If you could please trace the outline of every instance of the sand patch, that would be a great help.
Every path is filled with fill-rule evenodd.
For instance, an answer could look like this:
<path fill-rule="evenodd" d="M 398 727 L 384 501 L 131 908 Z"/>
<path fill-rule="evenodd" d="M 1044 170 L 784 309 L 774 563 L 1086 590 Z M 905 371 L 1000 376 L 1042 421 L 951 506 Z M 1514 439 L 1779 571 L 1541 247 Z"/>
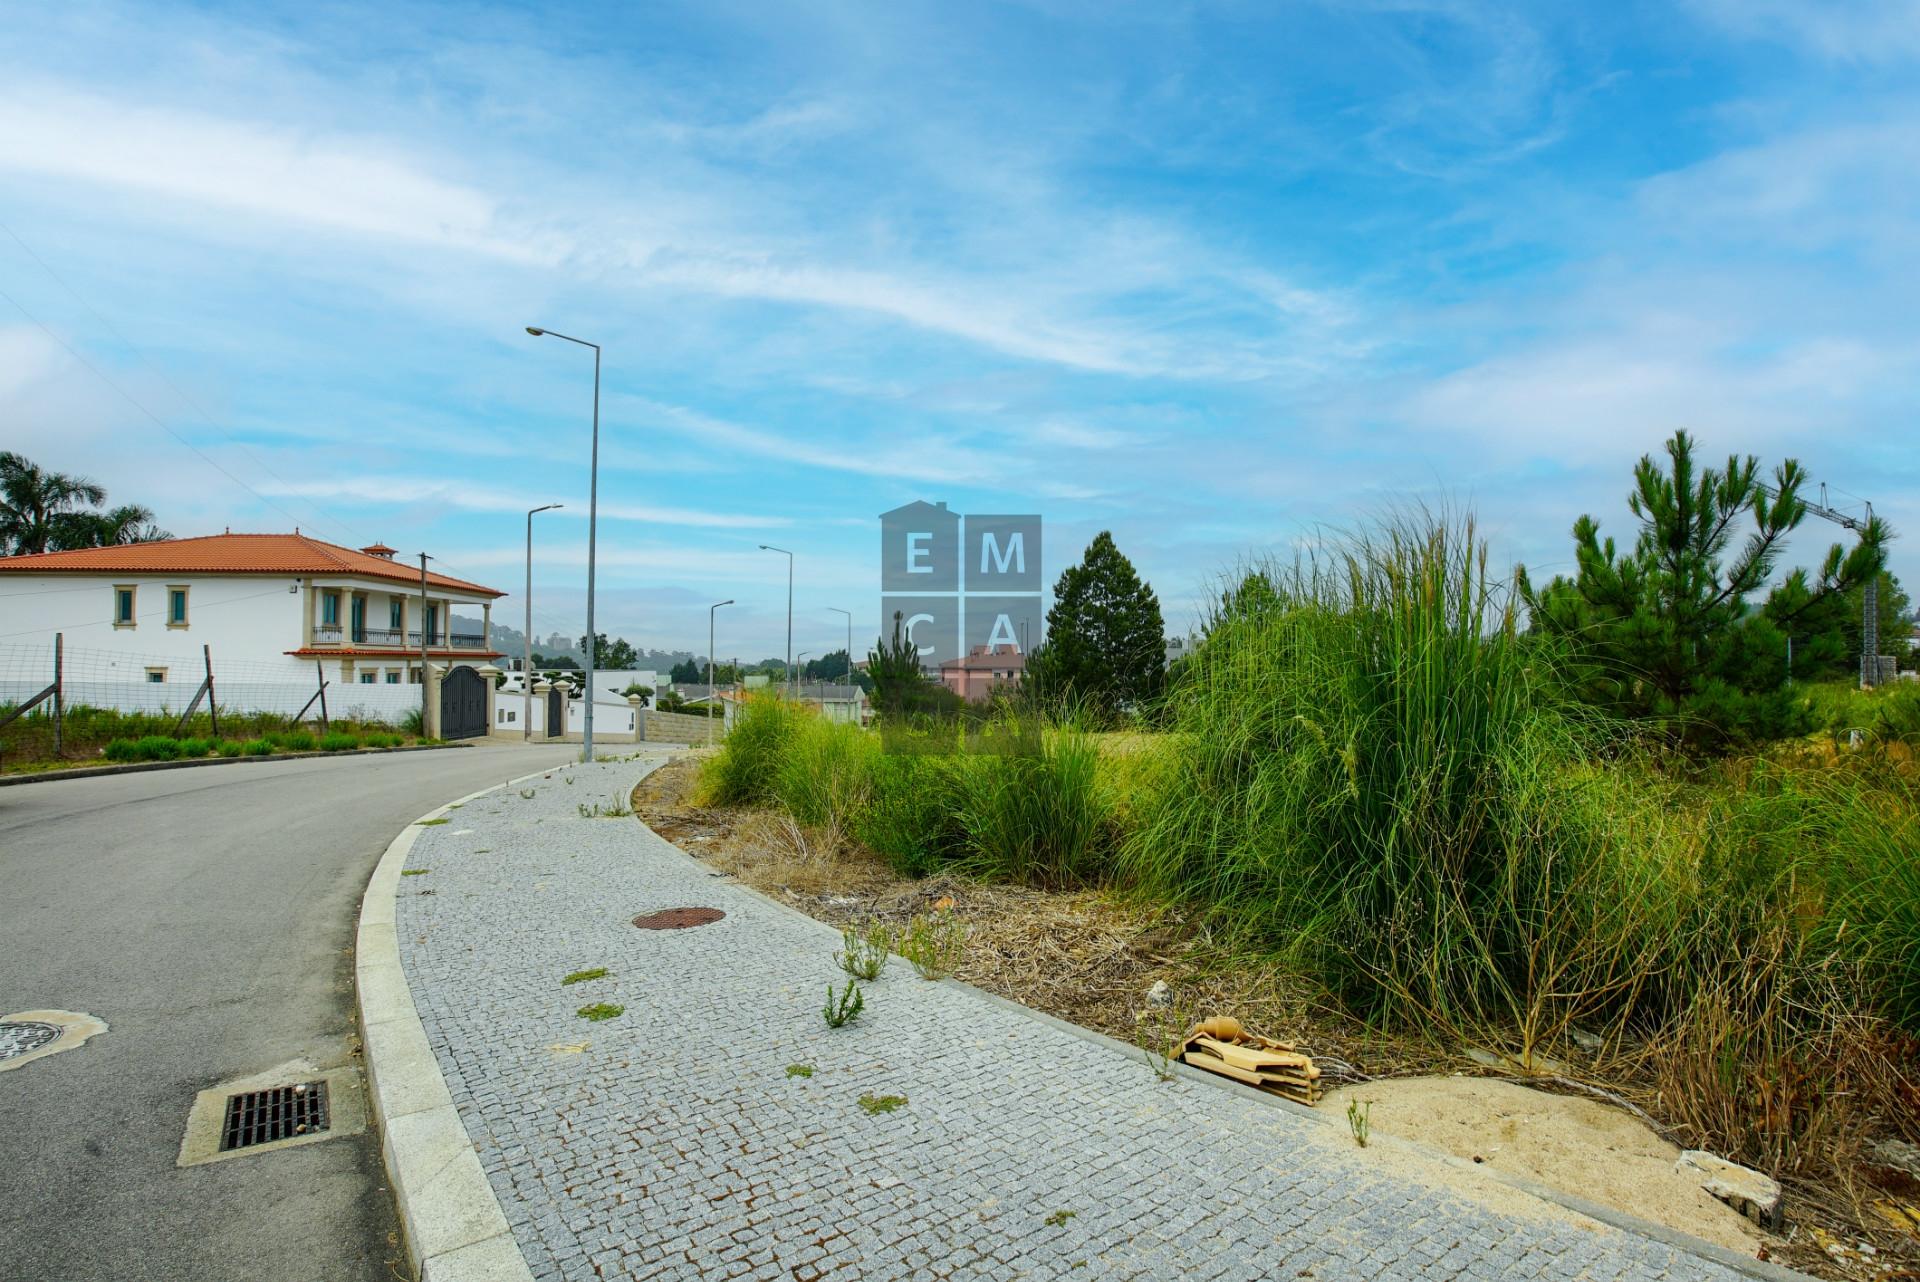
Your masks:
<path fill-rule="evenodd" d="M 1629 1115 L 1598 1101 L 1550 1094 L 1507 1082 L 1461 1077 L 1422 1077 L 1379 1081 L 1330 1091 L 1317 1108 L 1343 1116 L 1350 1100 L 1371 1101 L 1372 1130 L 1432 1147 L 1539 1183 L 1752 1256 L 1764 1237 L 1749 1221 L 1673 1169 L 1679 1150 Z"/>

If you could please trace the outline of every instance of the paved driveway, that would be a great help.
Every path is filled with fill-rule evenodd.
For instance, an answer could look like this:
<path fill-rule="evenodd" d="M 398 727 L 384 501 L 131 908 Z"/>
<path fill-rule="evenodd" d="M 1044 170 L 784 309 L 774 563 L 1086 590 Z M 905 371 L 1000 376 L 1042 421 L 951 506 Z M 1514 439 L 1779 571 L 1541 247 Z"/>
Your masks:
<path fill-rule="evenodd" d="M 184 1169 L 174 1165 L 195 1092 L 302 1057 L 322 1067 L 346 1063 L 354 1024 L 350 953 L 358 901 L 379 854 L 408 821 L 452 797 L 567 760 L 577 749 L 482 746 L 450 751 L 224 766 L 0 787 L 0 1014 L 39 1007 L 82 1011 L 106 1020 L 110 1030 L 82 1046 L 0 1075 L 0 1277 L 78 1282 L 136 1279 L 394 1282 L 403 1272 L 391 1199 L 371 1133 Z"/>

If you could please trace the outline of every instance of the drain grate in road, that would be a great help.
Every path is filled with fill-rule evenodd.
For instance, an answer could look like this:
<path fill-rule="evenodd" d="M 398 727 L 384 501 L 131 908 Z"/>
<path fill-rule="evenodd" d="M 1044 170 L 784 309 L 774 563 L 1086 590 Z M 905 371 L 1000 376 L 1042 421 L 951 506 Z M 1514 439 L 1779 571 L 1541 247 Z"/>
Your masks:
<path fill-rule="evenodd" d="M 222 1153 L 323 1131 L 329 1129 L 327 1082 L 317 1081 L 237 1094 L 228 1097 L 219 1148 Z"/>
<path fill-rule="evenodd" d="M 721 920 L 726 915 L 723 911 L 708 907 L 684 907 L 660 911 L 635 917 L 632 924 L 642 929 L 661 930 L 680 929 L 704 925 Z"/>
<path fill-rule="evenodd" d="M 61 1029 L 53 1024 L 37 1021 L 0 1021 L 0 1060 L 12 1059 L 38 1049 L 56 1040 L 61 1034 Z"/>

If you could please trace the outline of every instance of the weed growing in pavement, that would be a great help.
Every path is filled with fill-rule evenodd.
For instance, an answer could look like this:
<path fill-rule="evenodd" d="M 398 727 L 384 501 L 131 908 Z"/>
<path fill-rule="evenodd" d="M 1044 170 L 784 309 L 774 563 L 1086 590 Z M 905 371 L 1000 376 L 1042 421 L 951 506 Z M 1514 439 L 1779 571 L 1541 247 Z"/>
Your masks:
<path fill-rule="evenodd" d="M 908 1102 L 906 1097 L 897 1095 L 875 1096 L 870 1093 L 865 1093 L 857 1101 L 860 1107 L 871 1116 L 892 1112 L 903 1106 Z"/>
<path fill-rule="evenodd" d="M 1363 1148 L 1367 1146 L 1370 1133 L 1370 1113 L 1371 1101 L 1363 1102 L 1355 1100 L 1349 1102 L 1346 1113 L 1350 1128 L 1358 1146 Z"/>
<path fill-rule="evenodd" d="M 1188 1034 L 1195 1022 L 1190 1008 L 1172 1002 L 1163 1006 L 1149 1006 L 1136 1013 L 1134 1039 L 1154 1074 L 1161 1081 L 1173 1081 L 1172 1064 L 1183 1055 Z"/>
<path fill-rule="evenodd" d="M 433 826 L 444 825 L 448 823 L 449 819 L 444 816 L 425 820 L 417 821 L 417 826 Z"/>
<path fill-rule="evenodd" d="M 870 982 L 879 978 L 883 971 L 893 943 L 893 934 L 887 924 L 870 919 L 864 923 L 845 927 L 842 931 L 843 950 L 835 954 L 836 963 L 852 978 Z"/>
<path fill-rule="evenodd" d="M 826 1024 L 831 1028 L 839 1028 L 857 1018 L 864 1007 L 864 997 L 854 981 L 850 978 L 844 991 L 836 997 L 834 987 L 829 983 L 823 1014 Z"/>
<path fill-rule="evenodd" d="M 610 973 L 606 967 L 596 967 L 573 972 L 566 976 L 562 981 L 563 986 L 604 978 Z"/>
<path fill-rule="evenodd" d="M 534 799 L 537 794 L 535 789 L 531 788 L 518 789 L 519 796 L 524 800 L 529 800 Z"/>
<path fill-rule="evenodd" d="M 616 802 L 604 807 L 597 802 L 590 806 L 586 803 L 577 804 L 578 812 L 582 818 L 623 818 L 632 816 L 632 810 L 620 803 Z"/>
<path fill-rule="evenodd" d="M 936 980 L 952 975 L 964 952 L 968 929 L 947 906 L 929 914 L 913 916 L 896 944 L 897 952 L 912 964 L 923 979 Z"/>
<path fill-rule="evenodd" d="M 406 876 L 414 876 L 425 875 L 431 871 L 423 868 L 421 869 L 407 869 L 403 870 L 401 875 Z"/>
<path fill-rule="evenodd" d="M 1078 1212 L 1071 1210 L 1058 1210 L 1046 1217 L 1044 1223 L 1052 1227 L 1064 1227 L 1070 1219 L 1076 1216 Z"/>
<path fill-rule="evenodd" d="M 815 1071 L 810 1064 L 788 1064 L 785 1070 L 785 1075 L 789 1078 L 810 1078 Z"/>
<path fill-rule="evenodd" d="M 622 1005 L 602 1002 L 581 1007 L 577 1012 L 578 1016 L 593 1022 L 601 1022 L 618 1016 L 625 1010 Z"/>

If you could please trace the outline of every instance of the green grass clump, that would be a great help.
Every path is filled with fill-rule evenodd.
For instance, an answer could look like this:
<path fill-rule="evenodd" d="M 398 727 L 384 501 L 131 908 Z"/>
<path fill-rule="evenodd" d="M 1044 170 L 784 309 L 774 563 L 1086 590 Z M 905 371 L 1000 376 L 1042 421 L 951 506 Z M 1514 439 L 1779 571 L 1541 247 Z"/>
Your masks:
<path fill-rule="evenodd" d="M 770 803 L 775 799 L 779 771 L 802 720 L 812 715 L 802 707 L 775 694 L 757 694 L 749 698 L 718 752 L 702 766 L 700 795 L 707 804 L 749 805 Z"/>
<path fill-rule="evenodd" d="M 444 816 L 434 818 L 416 821 L 416 826 L 435 826 L 444 825 L 449 822 L 449 818 Z"/>
<path fill-rule="evenodd" d="M 179 756 L 186 758 L 197 758 L 209 755 L 214 749 L 215 743 L 211 738 L 196 737 L 178 740 Z"/>
<path fill-rule="evenodd" d="M 406 876 L 414 876 L 425 875 L 431 871 L 428 869 L 404 869 L 401 875 Z"/>
<path fill-rule="evenodd" d="M 875 1096 L 871 1093 L 863 1093 L 856 1103 L 871 1117 L 895 1111 L 908 1103 L 907 1097 L 898 1095 Z"/>
<path fill-rule="evenodd" d="M 814 1068 L 808 1064 L 788 1064 L 785 1070 L 786 1078 L 810 1078 L 814 1072 Z"/>
<path fill-rule="evenodd" d="M 271 741 L 265 738 L 257 738 L 245 742 L 241 747 L 241 755 L 248 756 L 266 756 L 272 754 L 274 750 L 274 746 Z"/>
<path fill-rule="evenodd" d="M 314 752 L 318 746 L 318 739 L 312 732 L 300 729 L 271 733 L 265 737 L 278 751 L 293 752 Z"/>
<path fill-rule="evenodd" d="M 604 978 L 610 973 L 606 967 L 596 967 L 570 973 L 561 980 L 563 986 Z"/>
<path fill-rule="evenodd" d="M 1060 888 L 1103 880 L 1111 867 L 1111 832 L 1106 802 L 1099 783 L 1098 752 L 1089 736 L 1071 728 L 1047 729 L 1030 720 L 1006 718 L 995 723 L 960 763 L 956 775 L 955 815 L 960 831 L 964 862 L 973 872 L 996 879 Z"/>
<path fill-rule="evenodd" d="M 322 751 L 335 752 L 356 750 L 360 746 L 361 740 L 353 734 L 341 732 L 329 732 L 318 741 L 318 746 Z"/>
<path fill-rule="evenodd" d="M 242 742 L 237 740 L 219 740 L 215 746 L 215 751 L 218 756 L 224 758 L 232 758 L 241 755 L 243 748 Z"/>
<path fill-rule="evenodd" d="M 624 1009 L 622 1005 L 602 1002 L 581 1007 L 576 1013 L 580 1017 L 593 1022 L 602 1022 L 616 1017 L 623 1013 Z"/>

